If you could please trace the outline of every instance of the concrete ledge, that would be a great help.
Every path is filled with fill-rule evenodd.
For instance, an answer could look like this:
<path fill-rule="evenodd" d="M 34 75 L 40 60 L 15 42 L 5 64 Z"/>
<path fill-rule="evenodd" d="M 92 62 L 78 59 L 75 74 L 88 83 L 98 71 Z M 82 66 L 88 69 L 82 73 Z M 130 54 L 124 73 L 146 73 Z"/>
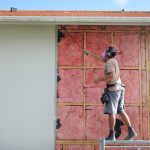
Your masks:
<path fill-rule="evenodd" d="M 99 145 L 99 150 L 105 150 L 105 148 L 150 148 L 150 140 L 118 140 L 114 141 L 110 140 L 105 140 L 104 138 L 100 140 Z"/>

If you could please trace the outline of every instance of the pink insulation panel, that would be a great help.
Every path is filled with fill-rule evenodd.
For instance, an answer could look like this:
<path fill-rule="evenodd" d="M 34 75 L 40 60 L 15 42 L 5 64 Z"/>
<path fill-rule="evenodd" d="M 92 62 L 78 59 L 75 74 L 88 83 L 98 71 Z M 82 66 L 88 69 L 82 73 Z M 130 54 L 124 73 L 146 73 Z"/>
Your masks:
<path fill-rule="evenodd" d="M 64 32 L 64 36 L 58 44 L 58 66 L 81 66 L 83 63 L 83 54 L 81 49 L 83 48 L 83 33 L 74 33 Z"/>
<path fill-rule="evenodd" d="M 144 67 L 146 66 L 146 35 L 145 34 L 141 34 L 140 37 L 140 42 L 141 50 L 140 48 L 141 54 L 141 66 Z"/>
<path fill-rule="evenodd" d="M 148 42 L 149 41 L 148 43 L 147 41 L 147 48 L 149 49 L 149 57 L 148 58 L 150 62 L 150 32 L 149 34 L 148 32 L 147 36 L 147 40 Z"/>
<path fill-rule="evenodd" d="M 138 66 L 139 62 L 138 63 L 139 59 L 139 48 L 138 37 L 138 33 L 134 32 L 128 33 L 122 32 L 124 33 L 114 33 L 114 47 L 119 51 L 123 52 L 123 53 L 117 56 L 117 60 L 118 60 L 120 66 Z"/>
<path fill-rule="evenodd" d="M 59 75 L 61 79 L 58 83 L 58 94 L 59 96 L 58 101 L 61 102 L 82 102 L 83 100 L 83 71 L 79 69 L 71 69 L 67 70 L 59 69 Z"/>
<path fill-rule="evenodd" d="M 85 25 L 87 26 L 83 25 L 71 25 L 73 26 L 68 25 L 67 27 L 67 25 L 64 27 L 68 30 L 80 30 L 84 29 L 89 30 L 94 30 L 92 29 L 97 30 L 95 29 L 100 29 L 100 26 L 92 25 Z M 63 29 L 63 28 L 62 27 L 62 29 Z"/>
<path fill-rule="evenodd" d="M 143 112 L 142 113 L 143 117 L 142 124 L 143 125 L 142 132 L 142 139 L 144 140 L 148 140 L 148 107 L 143 107 Z"/>
<path fill-rule="evenodd" d="M 125 95 L 125 103 L 129 103 L 134 104 L 132 103 L 136 104 L 139 104 L 139 86 L 140 88 L 139 83 L 140 83 L 139 80 L 139 74 L 138 70 L 121 70 L 121 78 L 123 83 L 124 83 L 126 87 L 125 90 L 126 88 Z"/>
<path fill-rule="evenodd" d="M 56 150 L 63 150 L 63 146 L 58 144 L 56 146 Z"/>
<path fill-rule="evenodd" d="M 109 32 L 104 33 L 102 32 L 94 32 L 92 33 L 87 33 L 86 40 L 86 48 L 91 51 L 97 54 L 101 55 L 102 52 L 108 48 L 108 45 L 109 47 L 112 43 L 111 38 L 111 33 Z M 88 55 L 87 57 L 86 55 L 86 65 L 90 67 L 95 66 L 102 66 L 103 63 L 95 59 Z"/>
<path fill-rule="evenodd" d="M 114 27 L 114 25 L 110 26 L 112 25 L 108 26 L 104 25 L 99 26 L 93 25 L 85 25 L 87 26 L 83 25 L 73 25 L 69 26 L 71 25 L 67 25 L 66 24 L 65 29 L 70 30 L 82 30 L 80 29 L 89 30 L 95 30 L 102 31 L 100 30 L 105 31 L 122 31 L 120 30 L 125 31 L 138 31 L 143 30 L 145 29 L 150 30 L 150 27 L 146 26 L 147 27 L 139 26 L 119 26 L 115 25 Z M 64 29 L 63 27 L 61 28 L 60 26 L 60 29 Z"/>
<path fill-rule="evenodd" d="M 96 78 L 104 76 L 103 70 L 95 69 L 87 69 L 86 71 L 86 75 L 85 82 L 86 92 L 85 96 L 86 98 L 86 102 L 92 103 L 90 102 L 97 102 L 98 104 L 101 95 L 103 92 L 104 87 L 106 86 L 105 83 L 106 82 L 102 82 L 97 84 L 94 83 L 94 79 L 96 79 Z"/>
<path fill-rule="evenodd" d="M 124 25 L 120 26 L 114 25 L 116 26 L 105 26 L 105 30 L 111 31 L 115 31 L 113 32 L 118 31 L 124 31 L 122 30 L 127 31 L 139 31 L 143 29 L 143 27 L 139 26 L 122 26 Z"/>
<path fill-rule="evenodd" d="M 141 89 L 142 91 L 142 102 L 143 104 L 147 104 L 147 82 L 146 79 L 147 77 L 146 73 L 147 75 L 146 71 L 143 70 L 141 75 L 142 85 Z"/>
<path fill-rule="evenodd" d="M 145 26 L 145 30 L 150 30 L 150 26 Z"/>
<path fill-rule="evenodd" d="M 68 140 L 75 139 L 83 139 L 83 110 L 82 106 L 58 106 L 57 109 L 57 115 L 60 120 L 61 125 L 62 125 L 57 131 L 57 139 L 70 139 Z"/>
<path fill-rule="evenodd" d="M 91 145 L 67 145 L 66 148 L 66 150 L 92 150 L 92 149 Z"/>
<path fill-rule="evenodd" d="M 96 140 L 107 136 L 109 131 L 108 130 L 109 127 L 108 122 L 108 115 L 104 115 L 103 112 L 103 106 L 87 106 L 86 109 L 86 139 L 89 140 Z"/>

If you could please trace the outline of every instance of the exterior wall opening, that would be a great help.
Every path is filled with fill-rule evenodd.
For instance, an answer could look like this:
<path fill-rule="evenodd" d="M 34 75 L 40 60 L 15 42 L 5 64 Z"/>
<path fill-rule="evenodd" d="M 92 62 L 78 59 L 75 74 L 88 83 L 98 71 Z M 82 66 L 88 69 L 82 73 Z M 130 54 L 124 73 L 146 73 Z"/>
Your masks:
<path fill-rule="evenodd" d="M 150 55 L 150 35 L 149 33 L 150 27 L 136 26 L 86 26 L 71 26 L 66 26 L 64 31 L 64 26 L 60 26 L 60 30 L 63 34 L 63 35 L 58 44 L 58 74 L 61 79 L 58 83 L 57 111 L 57 115 L 62 126 L 57 131 L 57 150 L 62 150 L 64 147 L 68 150 L 76 149 L 89 150 L 96 150 L 98 146 L 98 139 L 105 137 L 107 134 L 108 126 L 107 117 L 103 113 L 103 107 L 99 99 L 102 92 L 106 84 L 101 83 L 96 85 L 94 83 L 94 78 L 103 74 L 103 64 L 88 56 L 82 53 L 81 49 L 84 48 L 100 54 L 110 45 L 123 52 L 123 53 L 117 56 L 117 58 L 121 71 L 121 77 L 123 82 L 126 86 L 125 109 L 129 115 L 134 127 L 138 133 L 137 139 L 148 140 L 150 139 L 150 127 L 149 123 L 150 119 L 149 113 L 150 111 L 149 106 L 150 102 L 149 95 L 149 82 L 150 76 L 149 72 L 150 68 L 149 65 Z M 121 126 L 122 135 L 118 139 L 123 139 L 126 135 L 126 126 Z"/>

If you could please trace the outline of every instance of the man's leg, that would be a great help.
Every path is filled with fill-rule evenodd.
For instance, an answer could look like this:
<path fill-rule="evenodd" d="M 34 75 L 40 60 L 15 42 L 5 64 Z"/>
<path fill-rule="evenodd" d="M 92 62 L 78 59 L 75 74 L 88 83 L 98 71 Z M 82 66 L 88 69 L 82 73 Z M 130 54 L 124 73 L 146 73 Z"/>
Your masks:
<path fill-rule="evenodd" d="M 116 120 L 116 118 L 115 114 L 109 114 L 109 126 L 110 130 L 114 131 L 115 124 Z"/>
<path fill-rule="evenodd" d="M 120 97 L 121 91 L 109 91 L 109 98 L 111 99 L 110 102 L 105 104 L 104 111 L 105 114 L 109 114 L 109 127 L 110 131 L 109 132 L 109 136 L 105 139 L 108 140 L 115 140 L 115 129 L 114 131 L 116 121 L 116 117 L 118 106 L 118 102 Z"/>
<path fill-rule="evenodd" d="M 120 115 L 122 118 L 127 127 L 131 126 L 131 123 L 128 116 L 125 111 L 124 111 L 120 113 Z"/>
<path fill-rule="evenodd" d="M 124 139 L 127 140 L 132 140 L 135 136 L 136 138 L 137 134 L 132 127 L 131 124 L 130 120 L 128 116 L 124 110 L 121 114 L 120 112 L 120 115 L 122 118 L 124 122 L 128 128 L 128 136 Z"/>
<path fill-rule="evenodd" d="M 109 135 L 106 139 L 105 137 L 105 140 L 116 140 L 115 137 L 115 133 L 114 129 L 116 120 L 116 118 L 115 114 L 109 114 L 109 129 L 110 127 Z"/>

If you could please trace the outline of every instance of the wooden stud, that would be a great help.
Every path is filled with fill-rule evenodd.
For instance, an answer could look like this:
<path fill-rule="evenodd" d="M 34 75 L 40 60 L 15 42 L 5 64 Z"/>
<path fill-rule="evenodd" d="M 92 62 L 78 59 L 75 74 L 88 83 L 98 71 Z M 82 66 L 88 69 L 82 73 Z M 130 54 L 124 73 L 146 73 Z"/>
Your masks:
<path fill-rule="evenodd" d="M 99 140 L 58 140 L 57 139 L 56 144 L 63 144 L 64 146 L 67 145 L 73 145 L 71 144 L 78 145 L 82 144 L 89 145 L 87 144 L 91 145 L 94 144 L 98 144 Z"/>
<path fill-rule="evenodd" d="M 63 150 L 66 150 L 66 145 L 62 143 L 63 145 Z"/>
<path fill-rule="evenodd" d="M 149 42 L 148 44 L 149 41 L 148 36 L 148 32 L 146 35 L 146 60 L 147 74 L 147 95 L 148 109 L 148 138 L 150 141 L 150 100 L 149 93 L 150 95 L 149 88 L 150 90 L 149 84 L 150 86 L 149 81 L 150 83 L 149 76 L 150 78 L 149 74 L 150 70 L 150 66 L 149 62 L 150 64 L 149 55 L 150 51 L 149 53 L 150 50 L 148 46 Z"/>
<path fill-rule="evenodd" d="M 142 105 L 142 77 L 140 76 L 142 76 L 141 61 L 141 35 L 139 32 L 138 37 L 139 49 L 138 47 L 139 51 L 139 79 L 140 83 L 138 84 L 140 84 L 139 88 L 140 102 L 139 106 L 140 104 L 140 138 L 143 139 L 143 120 L 142 122 L 143 118 L 142 112 L 143 114 Z"/>
<path fill-rule="evenodd" d="M 146 81 L 147 85 L 146 86 L 147 91 L 146 89 L 147 93 L 147 98 L 146 96 L 147 100 L 147 103 L 149 103 L 148 100 L 149 102 L 149 91 L 148 93 L 149 87 L 149 83 L 148 85 L 149 81 L 149 62 L 148 55 L 148 51 L 147 38 L 148 38 L 146 33 L 146 39 L 145 43 L 146 47 L 146 74 L 147 78 L 146 76 L 147 83 Z M 149 114 L 148 116 L 148 124 L 149 122 Z M 148 125 L 148 132 L 149 130 L 149 123 Z M 148 134 L 148 139 L 149 137 L 149 132 Z M 146 104 L 148 105 L 150 104 Z"/>
<path fill-rule="evenodd" d="M 83 97 L 83 108 L 84 112 L 83 121 L 83 130 L 84 140 L 86 140 L 86 94 L 85 96 L 86 93 L 85 88 L 83 90 L 84 90 Z M 86 77 L 86 64 L 85 57 L 86 57 L 84 53 L 84 63 L 83 68 L 84 66 L 83 73 L 83 88 L 84 86 L 85 87 Z M 86 49 L 86 32 L 84 32 L 84 49 Z"/>

